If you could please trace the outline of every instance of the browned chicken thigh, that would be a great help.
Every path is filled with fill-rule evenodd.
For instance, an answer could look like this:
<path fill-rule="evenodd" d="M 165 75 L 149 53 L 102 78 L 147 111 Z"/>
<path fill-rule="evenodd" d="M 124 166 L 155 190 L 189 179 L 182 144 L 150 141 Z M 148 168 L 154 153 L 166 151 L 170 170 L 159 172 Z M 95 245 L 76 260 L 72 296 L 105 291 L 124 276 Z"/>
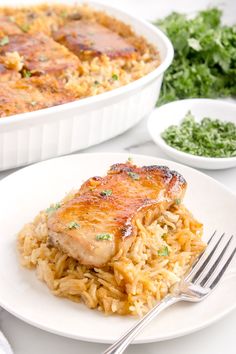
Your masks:
<path fill-rule="evenodd" d="M 8 81 L 5 75 L 5 81 L 1 72 L 1 64 L 0 66 L 0 118 L 20 113 L 33 111 L 37 109 L 41 109 L 73 101 L 74 100 L 74 96 L 62 89 L 60 83 L 54 78 L 48 75 L 32 77 L 14 81 Z"/>
<path fill-rule="evenodd" d="M 83 20 L 78 21 L 72 21 L 67 24 L 54 33 L 54 39 L 64 45 L 70 50 L 77 55 L 82 59 L 98 56 L 104 54 L 112 58 L 122 57 L 131 58 L 133 57 L 136 51 L 134 47 L 130 44 L 123 38 L 116 33 L 101 25 L 97 23 L 91 21 Z"/>
<path fill-rule="evenodd" d="M 75 72 L 80 69 L 80 60 L 72 53 L 68 51 L 69 50 L 56 42 L 51 38 L 42 33 L 31 35 L 26 33 L 22 34 L 15 34 L 7 37 L 7 41 L 2 45 L 0 47 L 0 56 L 10 52 L 17 52 L 23 59 L 24 64 L 23 75 L 25 69 L 25 75 L 41 75 L 46 74 L 63 75 L 67 72 Z"/>
<path fill-rule="evenodd" d="M 149 224 L 158 216 L 170 206 L 175 203 L 176 199 L 182 199 L 186 188 L 186 182 L 182 176 L 175 171 L 171 171 L 168 167 L 158 166 L 150 166 L 138 167 L 126 162 L 126 164 L 118 164 L 111 166 L 106 177 L 95 177 L 91 178 L 82 185 L 80 189 L 70 201 L 66 202 L 48 218 L 49 239 L 50 243 L 62 250 L 70 256 L 78 260 L 82 264 L 95 267 L 101 267 L 107 264 L 116 253 L 120 250 L 125 254 L 133 242 L 137 233 L 136 220 L 138 219 L 145 224 Z"/>
<path fill-rule="evenodd" d="M 18 34 L 22 33 L 22 32 L 18 26 L 11 20 L 11 17 L 3 16 L 0 15 L 0 37 L 2 37 L 8 35 Z"/>

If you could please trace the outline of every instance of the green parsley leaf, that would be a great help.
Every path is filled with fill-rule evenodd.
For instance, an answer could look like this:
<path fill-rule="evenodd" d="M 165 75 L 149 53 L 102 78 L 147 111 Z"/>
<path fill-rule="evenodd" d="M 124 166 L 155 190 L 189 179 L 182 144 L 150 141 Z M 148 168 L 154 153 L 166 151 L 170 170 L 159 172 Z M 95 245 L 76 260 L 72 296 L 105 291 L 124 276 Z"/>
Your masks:
<path fill-rule="evenodd" d="M 95 80 L 94 83 L 94 85 L 99 85 L 101 83 L 99 81 Z"/>
<path fill-rule="evenodd" d="M 189 47 L 190 47 L 196 51 L 200 51 L 202 48 L 200 44 L 199 40 L 197 40 L 194 38 L 190 38 L 189 37 L 188 42 Z"/>
<path fill-rule="evenodd" d="M 60 14 L 62 18 L 66 18 L 68 15 L 67 11 L 65 10 L 63 10 L 63 12 L 62 10 Z"/>
<path fill-rule="evenodd" d="M 140 177 L 137 173 L 131 172 L 126 173 L 134 180 L 139 180 L 140 178 Z"/>
<path fill-rule="evenodd" d="M 80 228 L 80 226 L 77 222 L 73 221 L 71 221 L 71 222 L 67 224 L 67 227 L 71 230 L 72 229 L 76 229 Z"/>
<path fill-rule="evenodd" d="M 29 70 L 24 69 L 22 72 L 24 78 L 30 78 L 32 75 L 31 71 Z"/>
<path fill-rule="evenodd" d="M 181 199 L 177 198 L 179 199 L 175 199 L 175 203 L 176 205 L 180 205 L 181 203 Z"/>
<path fill-rule="evenodd" d="M 158 255 L 161 256 L 168 256 L 169 255 L 169 251 L 167 246 L 164 246 L 163 248 L 158 251 Z"/>
<path fill-rule="evenodd" d="M 22 25 L 21 24 L 20 28 L 23 32 L 27 33 L 29 31 L 30 27 L 30 25 L 26 23 Z"/>
<path fill-rule="evenodd" d="M 104 190 L 100 192 L 100 195 L 103 196 L 108 196 L 112 195 L 112 190 Z"/>
<path fill-rule="evenodd" d="M 118 75 L 116 74 L 112 74 L 112 78 L 114 81 L 118 80 Z"/>
<path fill-rule="evenodd" d="M 236 54 L 235 36 L 236 30 L 236 25 L 226 26 L 221 23 L 222 11 L 217 8 L 212 8 L 198 12 L 194 18 L 179 13 L 173 12 L 163 19 L 154 23 L 165 32 L 173 43 L 175 54 L 174 59 L 171 65 L 165 73 L 158 105 L 161 105 L 171 101 L 187 98 L 203 97 L 214 98 L 232 96 L 236 96 L 236 66 L 235 62 Z"/>
<path fill-rule="evenodd" d="M 48 214 L 52 214 L 50 213 L 54 212 L 61 207 L 61 204 L 60 203 L 56 203 L 56 204 L 46 209 L 46 213 Z"/>
<path fill-rule="evenodd" d="M 128 161 L 129 163 L 133 163 L 133 161 L 132 157 L 128 157 Z"/>
<path fill-rule="evenodd" d="M 96 240 L 111 240 L 113 239 L 113 235 L 108 233 L 102 233 L 97 235 L 96 236 Z"/>
<path fill-rule="evenodd" d="M 9 43 L 9 38 L 10 37 L 7 36 L 3 37 L 0 41 L 0 46 L 3 46 Z"/>

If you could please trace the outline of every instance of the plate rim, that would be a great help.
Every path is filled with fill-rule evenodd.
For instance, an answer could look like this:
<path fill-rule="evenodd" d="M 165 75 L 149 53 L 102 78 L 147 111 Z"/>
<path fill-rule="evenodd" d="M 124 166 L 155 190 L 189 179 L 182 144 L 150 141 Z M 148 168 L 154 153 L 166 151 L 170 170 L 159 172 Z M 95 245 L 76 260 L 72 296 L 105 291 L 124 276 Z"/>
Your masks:
<path fill-rule="evenodd" d="M 82 152 L 74 153 L 67 155 L 60 156 L 54 157 L 41 161 L 36 162 L 25 166 L 20 167 L 15 171 L 5 176 L 0 180 L 0 184 L 7 179 L 14 178 L 12 177 L 23 172 L 27 169 L 31 169 L 36 168 L 40 165 L 48 164 L 55 160 L 59 160 L 68 159 L 80 156 L 101 155 L 109 155 L 122 156 L 126 156 L 136 158 L 143 158 L 154 159 L 173 164 L 183 167 L 187 169 L 194 170 L 194 172 L 202 176 L 207 179 L 211 180 L 226 191 L 226 192 L 230 194 L 236 198 L 236 193 L 219 181 L 203 172 L 198 170 L 198 168 L 187 165 L 183 163 L 183 164 L 170 158 L 164 158 L 156 156 L 151 155 L 131 153 L 127 152 L 122 152 L 103 151 L 99 152 L 91 152 L 84 153 Z"/>
<path fill-rule="evenodd" d="M 171 160 L 160 158 L 155 156 L 129 153 L 109 152 L 99 152 L 95 153 L 81 153 L 54 158 L 27 166 L 14 172 L 0 180 L 0 185 L 9 179 L 15 178 L 18 174 L 25 173 L 25 170 L 32 170 L 42 165 L 50 164 L 53 160 L 76 159 L 81 156 L 85 157 L 89 155 L 94 157 L 99 156 L 114 156 L 118 158 L 131 157 L 131 158 L 152 159 L 159 161 L 166 164 L 170 163 L 179 166 L 186 168 L 188 170 L 194 170 L 194 173 L 200 174 L 203 177 L 214 182 L 228 194 L 236 200 L 236 194 L 221 183 L 213 178 L 198 170 L 180 163 Z M 211 325 L 227 315 L 235 309 L 236 309 L 236 300 L 235 303 L 230 305 L 224 310 L 209 319 L 206 318 L 202 323 L 188 329 L 181 329 L 173 331 L 161 337 L 155 337 L 140 339 L 138 338 L 132 343 L 137 344 L 151 343 L 164 341 L 184 336 L 198 331 Z M 55 329 L 37 322 L 19 313 L 9 306 L 5 305 L 0 296 L 0 306 L 5 310 L 20 320 L 44 331 L 65 337 L 77 340 L 94 343 L 104 343 L 109 344 L 115 341 L 112 339 L 106 339 L 93 336 L 92 338 L 85 337 L 78 334 L 74 335 L 67 332 Z M 235 274 L 232 275 L 234 278 Z"/>

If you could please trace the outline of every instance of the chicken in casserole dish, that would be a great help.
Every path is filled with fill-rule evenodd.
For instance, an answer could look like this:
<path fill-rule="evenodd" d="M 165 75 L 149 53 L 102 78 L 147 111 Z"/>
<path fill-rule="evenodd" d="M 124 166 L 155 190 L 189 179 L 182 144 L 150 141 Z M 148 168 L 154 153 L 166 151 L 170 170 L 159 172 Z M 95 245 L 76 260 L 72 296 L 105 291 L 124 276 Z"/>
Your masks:
<path fill-rule="evenodd" d="M 36 110 L 95 95 L 120 87 L 140 78 L 155 69 L 160 63 L 158 51 L 142 37 L 136 35 L 129 26 L 103 12 L 98 12 L 85 5 L 78 6 L 48 5 L 42 5 L 35 7 L 13 8 L 0 8 L 0 90 L 4 92 L 5 82 L 9 82 L 9 89 L 5 92 L 4 96 L 0 96 L 0 117 Z M 50 82 L 50 90 L 40 83 L 44 80 Z M 36 99 L 34 94 L 35 84 L 41 98 Z M 60 86 L 60 99 L 54 96 Z M 22 94 L 22 85 L 26 94 Z M 15 94 L 10 94 L 13 89 Z"/>

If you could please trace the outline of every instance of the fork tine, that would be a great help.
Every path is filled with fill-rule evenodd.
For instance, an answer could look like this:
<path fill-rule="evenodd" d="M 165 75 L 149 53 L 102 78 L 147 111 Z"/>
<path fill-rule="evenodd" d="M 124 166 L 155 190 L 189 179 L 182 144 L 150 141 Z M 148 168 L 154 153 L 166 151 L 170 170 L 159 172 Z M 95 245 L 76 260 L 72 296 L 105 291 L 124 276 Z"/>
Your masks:
<path fill-rule="evenodd" d="M 232 260 L 236 252 L 236 248 L 235 248 L 225 263 L 216 277 L 212 282 L 210 286 L 209 285 L 210 289 L 213 289 L 218 283 L 224 274 Z"/>
<path fill-rule="evenodd" d="M 199 262 L 206 253 L 207 247 L 200 255 L 194 263 L 191 270 L 188 274 L 186 278 L 185 277 L 186 282 L 192 275 L 196 269 L 199 263 Z M 207 242 L 207 245 L 208 247 L 216 234 L 217 231 L 215 230 L 212 235 Z"/>
<path fill-rule="evenodd" d="M 210 279 L 221 260 L 233 238 L 233 236 L 230 237 L 230 238 L 223 249 L 219 255 L 216 260 L 211 267 L 207 272 L 205 276 L 202 280 L 199 285 L 203 287 Z"/>
<path fill-rule="evenodd" d="M 207 242 L 208 247 L 209 245 L 216 234 L 217 230 L 215 230 L 210 238 Z"/>
<path fill-rule="evenodd" d="M 225 233 L 223 233 L 215 245 L 212 250 L 204 261 L 200 261 L 196 264 L 195 268 L 192 273 L 193 277 L 191 280 L 192 283 L 196 282 L 200 276 L 202 272 L 205 268 L 211 259 L 215 252 L 219 244 L 225 235 Z M 207 247 L 204 253 L 204 255 L 207 250 L 209 249 Z"/>

